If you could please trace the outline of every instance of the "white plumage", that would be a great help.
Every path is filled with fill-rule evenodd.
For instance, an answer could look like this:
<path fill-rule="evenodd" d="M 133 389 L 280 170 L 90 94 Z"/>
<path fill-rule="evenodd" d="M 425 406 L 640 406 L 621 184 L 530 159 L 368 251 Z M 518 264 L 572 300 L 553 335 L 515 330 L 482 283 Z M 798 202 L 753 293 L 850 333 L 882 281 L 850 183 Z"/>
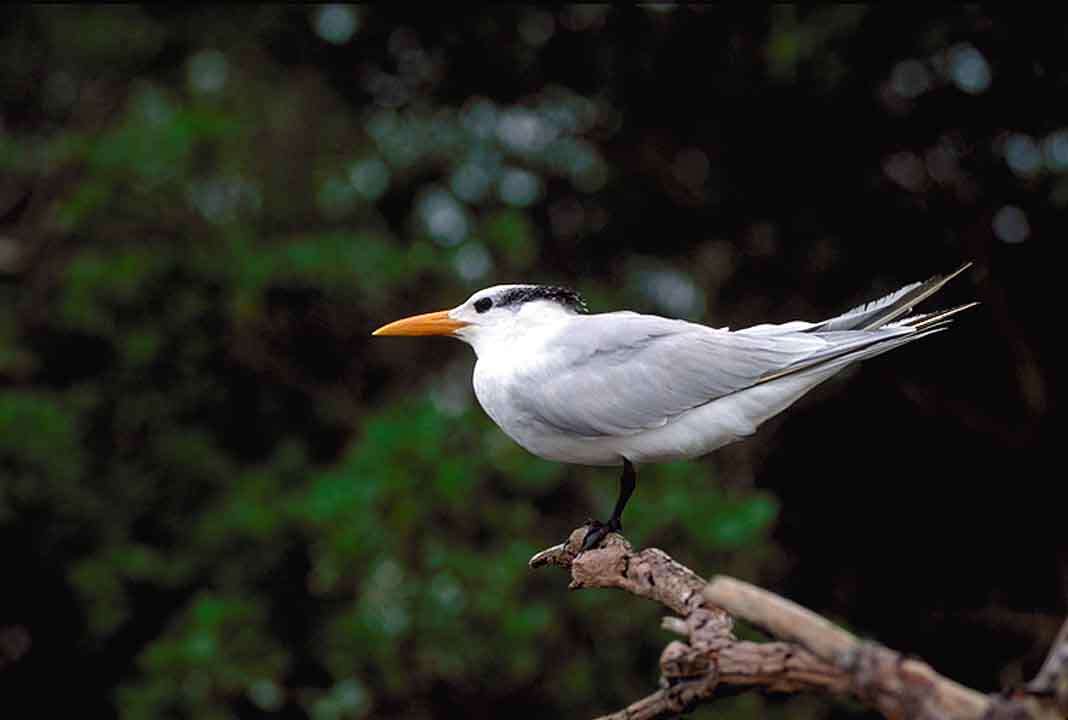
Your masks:
<path fill-rule="evenodd" d="M 736 331 L 630 312 L 584 315 L 584 304 L 575 292 L 554 286 L 502 285 L 481 290 L 455 309 L 405 319 L 380 328 L 375 334 L 451 334 L 472 345 L 478 357 L 472 382 L 480 404 L 501 429 L 528 451 L 550 460 L 589 465 L 616 465 L 697 457 L 753 433 L 760 424 L 788 407 L 801 396 L 848 365 L 882 353 L 945 328 L 949 317 L 975 303 L 936 313 L 908 316 L 912 308 L 965 269 L 967 264 L 951 275 L 909 285 L 883 298 L 819 323 L 796 321 L 779 325 L 765 324 Z M 607 529 L 616 529 L 630 490 L 625 490 Z"/>

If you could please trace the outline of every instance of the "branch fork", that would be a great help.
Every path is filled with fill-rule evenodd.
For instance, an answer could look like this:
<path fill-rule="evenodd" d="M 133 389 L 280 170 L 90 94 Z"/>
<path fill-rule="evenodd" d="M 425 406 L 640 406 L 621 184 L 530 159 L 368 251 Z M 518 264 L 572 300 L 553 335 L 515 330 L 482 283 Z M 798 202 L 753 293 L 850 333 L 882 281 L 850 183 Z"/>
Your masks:
<path fill-rule="evenodd" d="M 661 627 L 685 639 L 671 641 L 660 655 L 661 689 L 601 720 L 646 720 L 677 715 L 727 693 L 747 689 L 779 693 L 814 692 L 853 697 L 891 719 L 952 720 L 1064 720 L 1068 715 L 1068 622 L 1062 630 L 1041 671 L 1029 685 L 1011 696 L 985 695 L 943 677 L 924 662 L 904 656 L 877 643 L 863 641 L 816 614 L 788 600 L 740 580 L 720 575 L 708 582 L 657 548 L 636 551 L 623 535 L 610 533 L 599 547 L 581 552 L 586 527 L 574 529 L 567 541 L 537 553 L 529 560 L 531 569 L 552 565 L 567 568 L 571 577 L 569 589 L 614 588 L 661 603 L 676 615 L 663 618 Z M 738 640 L 733 631 L 735 616 L 764 630 L 777 641 L 758 643 Z"/>

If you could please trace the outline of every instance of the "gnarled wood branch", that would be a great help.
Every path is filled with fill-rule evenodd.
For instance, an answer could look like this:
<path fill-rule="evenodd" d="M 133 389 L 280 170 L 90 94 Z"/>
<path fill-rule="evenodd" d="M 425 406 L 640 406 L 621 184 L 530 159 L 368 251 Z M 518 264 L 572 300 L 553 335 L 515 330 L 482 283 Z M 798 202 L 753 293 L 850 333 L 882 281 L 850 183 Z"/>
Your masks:
<path fill-rule="evenodd" d="M 662 626 L 686 639 L 669 642 L 660 658 L 662 689 L 601 720 L 646 720 L 674 715 L 721 695 L 746 689 L 788 693 L 810 691 L 852 696 L 890 718 L 918 718 L 924 720 L 1062 720 L 1068 705 L 1068 622 L 1041 671 L 1031 684 L 1011 696 L 985 695 L 942 677 L 923 661 L 907 658 L 876 643 L 863 641 L 812 612 L 774 594 L 723 575 L 708 582 L 658 549 L 635 551 L 623 535 L 610 534 L 598 549 L 579 552 L 587 529 L 581 526 L 562 544 L 544 550 L 529 560 L 532 568 L 555 564 L 571 571 L 570 588 L 618 588 L 664 605 L 679 616 L 665 618 Z M 739 617 L 767 631 L 778 641 L 761 643 L 738 640 L 733 632 L 734 617 Z"/>
<path fill-rule="evenodd" d="M 1043 665 L 1036 677 L 1026 688 L 1027 692 L 1037 696 L 1049 698 L 1064 716 L 1068 718 L 1068 620 L 1061 628 Z"/>

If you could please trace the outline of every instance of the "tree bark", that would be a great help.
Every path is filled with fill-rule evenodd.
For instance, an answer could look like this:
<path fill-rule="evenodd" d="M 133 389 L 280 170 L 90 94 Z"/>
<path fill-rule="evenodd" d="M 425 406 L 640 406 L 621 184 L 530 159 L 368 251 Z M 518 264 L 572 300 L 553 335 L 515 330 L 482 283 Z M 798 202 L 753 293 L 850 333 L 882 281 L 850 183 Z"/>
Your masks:
<path fill-rule="evenodd" d="M 1041 671 L 1030 684 L 1010 695 L 985 695 L 941 676 L 921 660 L 910 658 L 874 642 L 863 641 L 816 614 L 773 593 L 723 575 L 708 582 L 655 547 L 636 552 L 623 536 L 611 533 L 599 548 L 580 553 L 586 527 L 575 529 L 566 542 L 539 552 L 529 561 L 532 568 L 555 564 L 570 570 L 570 588 L 615 588 L 658 602 L 677 615 L 663 619 L 663 627 L 686 639 L 669 642 L 660 657 L 661 689 L 600 720 L 647 720 L 675 715 L 723 695 L 749 689 L 780 693 L 813 692 L 853 697 L 891 719 L 950 720 L 1062 720 L 1068 716 L 1068 622 L 1060 632 Z M 777 641 L 761 643 L 738 640 L 732 631 L 736 616 L 766 631 Z"/>

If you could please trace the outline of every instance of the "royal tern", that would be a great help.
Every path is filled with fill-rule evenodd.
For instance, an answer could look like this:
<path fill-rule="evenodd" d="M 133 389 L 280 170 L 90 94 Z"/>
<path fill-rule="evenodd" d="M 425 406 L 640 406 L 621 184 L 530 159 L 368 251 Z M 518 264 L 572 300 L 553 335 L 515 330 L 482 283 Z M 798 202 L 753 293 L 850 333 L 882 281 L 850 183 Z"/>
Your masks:
<path fill-rule="evenodd" d="M 621 515 L 636 485 L 635 464 L 698 457 L 748 435 L 817 385 L 849 365 L 945 329 L 951 316 L 978 303 L 971 303 L 932 313 L 911 315 L 911 309 L 968 267 L 969 262 L 948 276 L 934 276 L 824 321 L 763 324 L 735 331 L 627 311 L 588 315 L 582 297 L 568 288 L 544 285 L 500 285 L 480 290 L 456 308 L 409 317 L 378 328 L 373 335 L 450 335 L 470 344 L 478 356 L 473 375 L 474 392 L 484 410 L 504 432 L 529 452 L 552 461 L 599 466 L 623 466 L 618 499 L 608 522 L 591 521 L 583 549 L 595 547 L 609 532 L 622 530 Z"/>

